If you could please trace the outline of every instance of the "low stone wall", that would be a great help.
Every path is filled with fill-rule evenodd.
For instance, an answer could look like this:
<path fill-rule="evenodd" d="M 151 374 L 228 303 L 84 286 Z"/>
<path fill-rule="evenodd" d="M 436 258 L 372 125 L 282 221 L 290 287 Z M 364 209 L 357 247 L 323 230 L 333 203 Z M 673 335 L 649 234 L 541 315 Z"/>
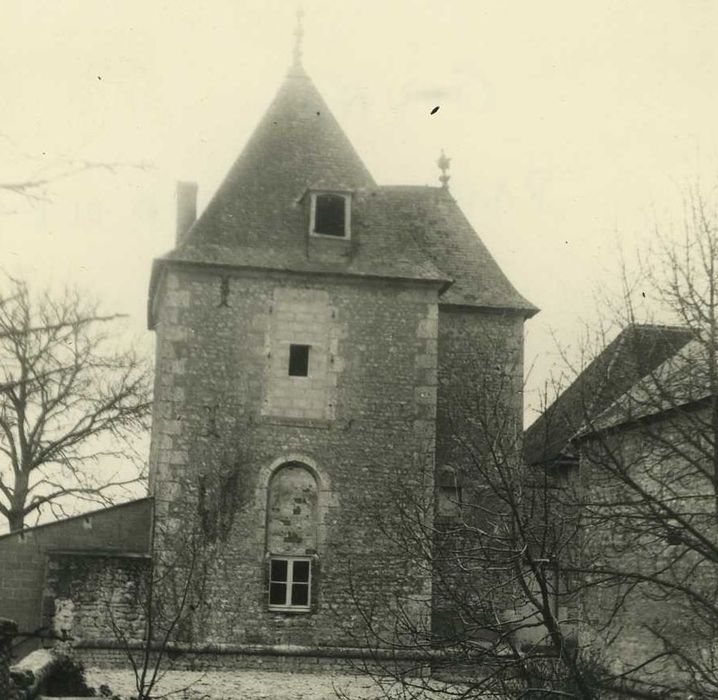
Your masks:
<path fill-rule="evenodd" d="M 351 674 L 364 672 L 368 669 L 380 671 L 382 667 L 399 667 L 408 672 L 424 673 L 429 666 L 430 656 L 426 654 L 396 654 L 389 650 L 366 651 L 359 648 L 341 647 L 264 646 L 242 645 L 217 645 L 200 648 L 172 647 L 167 650 L 165 666 L 177 670 L 218 671 L 245 670 L 257 670 L 308 673 L 326 672 Z M 87 667 L 110 668 L 129 668 L 128 650 L 113 640 L 89 640 L 75 644 L 73 656 Z M 136 660 L 141 657 L 142 650 L 139 644 L 134 644 L 132 650 L 133 656 Z"/>

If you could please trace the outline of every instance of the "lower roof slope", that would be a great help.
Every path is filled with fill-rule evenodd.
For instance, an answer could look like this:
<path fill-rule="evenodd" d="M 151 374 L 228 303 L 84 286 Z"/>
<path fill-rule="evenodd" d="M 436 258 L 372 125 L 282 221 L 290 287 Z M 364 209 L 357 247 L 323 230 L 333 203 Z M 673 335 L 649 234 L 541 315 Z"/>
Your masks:
<path fill-rule="evenodd" d="M 683 348 L 694 336 L 688 328 L 647 324 L 634 324 L 627 327 L 585 368 L 568 388 L 555 400 L 524 433 L 524 459 L 528 465 L 542 464 L 574 456 L 570 442 L 587 422 L 591 422 L 640 380 L 654 373 L 657 368 Z"/>
<path fill-rule="evenodd" d="M 616 427 L 700 403 L 711 396 L 710 367 L 709 353 L 705 343 L 698 340 L 692 340 L 685 345 L 655 369 L 635 384 L 581 431 L 580 436 L 584 437 L 597 432 Z"/>
<path fill-rule="evenodd" d="M 307 273 L 334 273 L 360 276 L 452 282 L 441 298 L 442 303 L 474 306 L 517 311 L 529 317 L 538 310 L 515 290 L 447 190 L 437 187 L 392 187 L 367 188 L 355 194 L 352 211 L 352 249 L 346 263 L 313 261 L 307 253 L 306 234 L 306 216 L 299 210 L 292 235 L 280 245 L 247 244 L 240 246 L 221 243 L 193 241 L 170 252 L 161 259 L 190 263 L 271 269 Z"/>

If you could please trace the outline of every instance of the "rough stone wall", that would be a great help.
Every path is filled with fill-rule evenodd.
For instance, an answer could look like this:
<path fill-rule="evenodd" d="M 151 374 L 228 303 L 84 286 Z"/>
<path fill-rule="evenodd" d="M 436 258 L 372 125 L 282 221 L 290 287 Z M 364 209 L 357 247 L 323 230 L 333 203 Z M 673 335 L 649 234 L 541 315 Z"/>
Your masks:
<path fill-rule="evenodd" d="M 198 675 L 207 674 L 206 681 L 209 685 L 219 672 L 227 674 L 226 679 L 235 683 L 216 697 L 223 698 L 236 697 L 238 677 L 237 671 L 250 671 L 320 674 L 326 679 L 331 679 L 342 673 L 364 680 L 367 672 L 384 675 L 388 663 L 393 668 L 405 668 L 408 675 L 419 674 L 427 667 L 415 658 L 403 658 L 399 655 L 390 659 L 363 655 L 360 649 L 345 650 L 341 648 L 321 649 L 312 649 L 310 653 L 286 653 L 293 651 L 285 647 L 269 649 L 238 650 L 228 649 L 203 651 L 190 651 L 183 654 L 172 652 L 172 659 L 167 662 L 167 675 L 181 674 L 185 680 L 177 686 L 184 687 L 193 679 L 185 674 L 192 671 Z M 127 653 L 122 649 L 108 645 L 88 645 L 75 648 L 72 656 L 85 665 L 90 676 L 106 673 L 108 669 L 121 669 L 128 674 Z M 270 683 L 271 688 L 259 695 L 263 697 L 276 697 L 274 683 Z M 113 690 L 118 691 L 119 684 L 108 683 Z M 315 697 L 310 694 L 305 697 Z"/>
<path fill-rule="evenodd" d="M 582 598 L 581 643 L 603 651 L 614 668 L 619 672 L 658 656 L 658 661 L 648 664 L 640 673 L 647 679 L 676 683 L 682 677 L 674 662 L 661 655 L 665 648 L 660 636 L 687 655 L 717 670 L 718 619 L 696 603 L 697 599 L 714 600 L 718 586 L 718 570 L 709 549 L 703 549 L 699 537 L 710 543 L 718 542 L 713 488 L 711 482 L 708 444 L 689 426 L 711 426 L 707 415 L 675 416 L 586 440 L 581 445 L 581 495 L 583 503 L 582 555 L 585 563 L 615 571 L 627 571 L 647 578 L 641 582 L 630 578 L 622 585 L 619 577 L 591 576 Z M 638 500 L 637 491 L 627 489 L 604 465 L 620 465 L 642 490 L 684 518 L 683 524 L 671 518 L 653 517 L 663 511 L 625 505 Z M 669 591 L 649 581 L 652 576 L 677 586 Z M 680 533 L 698 544 L 692 548 L 680 540 Z M 678 537 L 674 540 L 669 532 L 675 525 Z M 695 591 L 694 599 L 682 591 Z M 615 615 L 617 601 L 622 604 Z"/>
<path fill-rule="evenodd" d="M 42 612 L 43 585 L 47 554 L 56 550 L 122 552 L 148 553 L 151 528 L 151 499 L 143 499 L 85 515 L 7 535 L 0 538 L 0 616 L 11 617 L 17 621 L 21 634 L 34 633 L 43 627 Z M 28 640 L 27 650 L 37 644 L 37 640 Z"/>
<path fill-rule="evenodd" d="M 394 622 L 388 607 L 396 596 L 419 600 L 430 596 L 430 581 L 383 532 L 397 530 L 395 500 L 400 488 L 406 494 L 426 491 L 424 460 L 433 458 L 436 400 L 437 306 L 434 286 L 245 272 L 229 277 L 229 293 L 223 300 L 221 276 L 198 268 L 178 267 L 168 271 L 158 304 L 157 366 L 150 479 L 167 548 L 175 536 L 190 529 L 198 506 L 198 480 L 216 484 L 225 524 L 216 540 L 201 633 L 206 641 L 340 645 L 357 643 L 365 630 L 355 598 L 367 609 L 375 603 L 379 624 L 388 630 Z M 305 464 L 317 480 L 317 554 L 313 566 L 315 599 L 310 613 L 278 613 L 267 610 L 267 488 L 274 470 L 290 461 Z M 322 376 L 304 384 L 312 391 L 293 390 L 279 399 L 271 384 L 281 370 L 276 358 L 293 340 L 323 347 Z M 310 330 L 313 337 L 301 336 L 303 326 Z M 320 405 L 315 394 L 324 392 Z"/>
<path fill-rule="evenodd" d="M 463 505 L 454 516 L 444 517 L 438 512 L 437 529 L 434 543 L 435 567 L 433 632 L 438 637 L 460 637 L 465 634 L 481 636 L 484 611 L 488 623 L 495 626 L 495 614 L 490 608 L 509 608 L 515 604 L 511 592 L 501 589 L 492 575 L 485 578 L 490 562 L 477 569 L 477 543 L 474 527 L 486 528 L 486 524 L 475 520 L 484 507 L 490 513 L 492 506 L 484 489 L 486 474 L 504 460 L 508 469 L 517 470 L 519 464 L 523 385 L 523 317 L 518 314 L 460 307 L 442 306 L 439 313 L 437 430 L 436 441 L 436 483 L 439 488 L 457 484 Z M 493 456 L 486 447 L 492 442 L 499 453 Z"/>
<path fill-rule="evenodd" d="M 514 429 L 509 439 L 516 442 L 521 429 L 523 404 L 523 317 L 519 314 L 461 307 L 442 306 L 439 319 L 438 368 L 439 387 L 437 401 L 437 441 L 436 456 L 438 469 L 447 464 L 459 466 L 466 461 L 465 449 L 462 445 L 463 428 L 480 413 L 497 429 L 507 427 Z M 519 458 L 512 446 L 513 457 Z M 498 424 L 508 419 L 510 424 Z"/>
<path fill-rule="evenodd" d="M 315 478 L 306 468 L 296 465 L 289 465 L 278 470 L 272 476 L 268 490 L 266 550 L 273 554 L 300 555 L 315 555 L 317 551 L 318 499 L 317 484 Z"/>
<path fill-rule="evenodd" d="M 147 603 L 147 590 L 144 584 L 150 565 L 149 557 L 131 557 L 52 553 L 48 557 L 43 605 L 46 626 L 61 640 L 108 639 L 119 639 L 137 640 L 143 638 L 145 626 L 145 607 Z"/>

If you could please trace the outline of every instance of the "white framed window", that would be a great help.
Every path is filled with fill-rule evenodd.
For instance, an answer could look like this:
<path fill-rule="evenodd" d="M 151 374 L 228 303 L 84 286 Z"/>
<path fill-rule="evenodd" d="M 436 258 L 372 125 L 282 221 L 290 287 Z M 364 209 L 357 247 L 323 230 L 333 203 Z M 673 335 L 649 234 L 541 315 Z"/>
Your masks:
<path fill-rule="evenodd" d="M 279 557 L 271 556 L 269 563 L 270 568 L 269 581 L 269 610 L 309 611 L 311 606 L 311 572 L 312 560 L 308 557 Z"/>
<path fill-rule="evenodd" d="M 310 206 L 310 222 L 309 235 L 336 238 L 350 239 L 351 197 L 350 193 L 332 192 L 312 192 Z"/>

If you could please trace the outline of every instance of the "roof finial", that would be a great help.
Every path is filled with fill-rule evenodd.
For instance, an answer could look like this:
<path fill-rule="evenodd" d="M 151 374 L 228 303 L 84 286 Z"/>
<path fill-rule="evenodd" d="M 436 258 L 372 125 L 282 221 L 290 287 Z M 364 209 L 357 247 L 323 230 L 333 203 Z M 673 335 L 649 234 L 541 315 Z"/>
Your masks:
<path fill-rule="evenodd" d="M 451 159 L 446 156 L 442 148 L 440 156 L 437 161 L 437 164 L 442 173 L 439 179 L 444 189 L 448 189 L 448 183 L 451 177 L 448 173 L 450 165 Z"/>
<path fill-rule="evenodd" d="M 300 67 L 302 63 L 302 59 L 303 47 L 302 47 L 304 32 L 303 24 L 304 12 L 301 7 L 297 10 L 296 17 L 296 27 L 294 32 L 295 40 L 293 51 L 293 63 L 294 67 Z"/>

